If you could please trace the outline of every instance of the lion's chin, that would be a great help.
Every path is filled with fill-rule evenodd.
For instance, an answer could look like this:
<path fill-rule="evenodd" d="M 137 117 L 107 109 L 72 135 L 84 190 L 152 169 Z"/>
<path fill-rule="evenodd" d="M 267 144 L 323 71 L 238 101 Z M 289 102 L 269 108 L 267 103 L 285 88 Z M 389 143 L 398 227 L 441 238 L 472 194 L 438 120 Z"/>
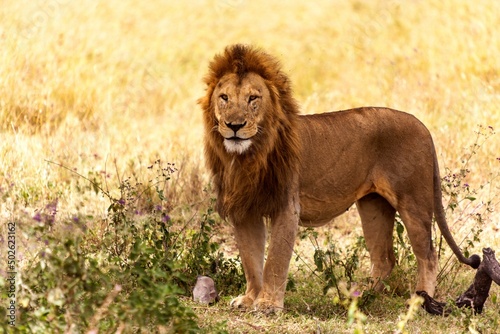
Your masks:
<path fill-rule="evenodd" d="M 241 154 L 245 152 L 251 146 L 252 142 L 250 139 L 224 139 L 224 146 L 227 152 L 230 153 L 234 153 Z"/>

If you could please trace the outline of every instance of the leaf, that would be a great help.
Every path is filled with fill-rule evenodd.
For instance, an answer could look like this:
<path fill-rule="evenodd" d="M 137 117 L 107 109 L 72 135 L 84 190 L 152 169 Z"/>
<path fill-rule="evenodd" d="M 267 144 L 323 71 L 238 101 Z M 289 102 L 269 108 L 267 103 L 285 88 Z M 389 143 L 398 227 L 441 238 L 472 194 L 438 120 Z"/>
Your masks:
<path fill-rule="evenodd" d="M 323 270 L 323 262 L 324 256 L 322 251 L 320 250 L 316 250 L 314 254 L 314 261 L 317 268 L 317 271 L 322 272 Z"/>
<path fill-rule="evenodd" d="M 398 234 L 401 234 L 399 235 L 403 234 L 404 230 L 404 225 L 399 222 L 398 221 L 396 229 Z"/>

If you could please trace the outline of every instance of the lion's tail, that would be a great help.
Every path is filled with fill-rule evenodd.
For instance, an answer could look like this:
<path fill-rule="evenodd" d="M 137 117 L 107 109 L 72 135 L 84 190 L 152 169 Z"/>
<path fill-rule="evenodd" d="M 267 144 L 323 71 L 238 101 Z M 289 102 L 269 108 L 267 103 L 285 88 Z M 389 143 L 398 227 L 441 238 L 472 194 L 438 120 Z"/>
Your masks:
<path fill-rule="evenodd" d="M 433 145 L 434 165 L 434 213 L 437 223 L 442 234 L 448 244 L 460 262 L 468 265 L 477 270 L 481 262 L 481 258 L 475 254 L 467 258 L 465 257 L 456 243 L 449 229 L 448 225 L 446 221 L 446 217 L 442 202 L 441 182 L 437 157 L 434 146 Z"/>

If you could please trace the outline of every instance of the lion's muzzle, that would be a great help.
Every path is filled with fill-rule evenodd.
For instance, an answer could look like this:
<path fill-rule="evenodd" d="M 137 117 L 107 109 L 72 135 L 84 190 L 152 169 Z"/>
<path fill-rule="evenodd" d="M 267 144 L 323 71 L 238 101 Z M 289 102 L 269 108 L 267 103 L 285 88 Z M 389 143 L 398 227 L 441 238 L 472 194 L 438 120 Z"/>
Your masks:
<path fill-rule="evenodd" d="M 226 150 L 230 153 L 234 153 L 241 154 L 245 152 L 250 146 L 251 142 L 250 138 L 245 136 L 244 130 L 247 124 L 246 120 L 242 122 L 223 122 L 226 127 L 225 131 L 221 131 L 221 134 L 224 138 L 224 145 Z"/>

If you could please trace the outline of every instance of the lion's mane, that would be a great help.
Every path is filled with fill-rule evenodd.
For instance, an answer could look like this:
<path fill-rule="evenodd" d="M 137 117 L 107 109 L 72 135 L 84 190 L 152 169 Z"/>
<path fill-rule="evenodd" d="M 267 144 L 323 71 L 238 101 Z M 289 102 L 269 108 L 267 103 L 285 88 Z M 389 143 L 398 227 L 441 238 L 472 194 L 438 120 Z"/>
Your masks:
<path fill-rule="evenodd" d="M 279 62 L 273 57 L 259 49 L 237 44 L 226 48 L 223 54 L 216 55 L 209 65 L 209 71 L 204 80 L 207 86 L 206 95 L 198 101 L 203 109 L 205 132 L 205 155 L 207 166 L 211 170 L 218 199 L 217 209 L 222 218 L 230 217 L 233 221 L 250 213 L 255 215 L 273 217 L 287 202 L 291 182 L 297 182 L 300 162 L 300 142 L 297 129 L 298 106 L 292 95 L 290 80 L 282 71 Z M 263 78 L 271 96 L 270 110 L 265 110 L 264 121 L 259 125 L 260 131 L 252 140 L 252 145 L 248 151 L 240 155 L 228 153 L 224 148 L 222 136 L 217 131 L 218 124 L 215 115 L 211 97 L 218 82 L 226 74 L 235 73 L 241 81 L 250 72 L 257 74 Z"/>

